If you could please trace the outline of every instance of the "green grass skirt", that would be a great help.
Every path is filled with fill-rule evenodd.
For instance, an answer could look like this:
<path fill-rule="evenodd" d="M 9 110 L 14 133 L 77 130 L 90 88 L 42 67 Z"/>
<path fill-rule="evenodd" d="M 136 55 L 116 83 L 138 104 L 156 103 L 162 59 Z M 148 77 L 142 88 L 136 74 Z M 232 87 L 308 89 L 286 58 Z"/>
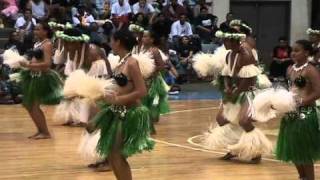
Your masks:
<path fill-rule="evenodd" d="M 150 137 L 150 126 L 149 113 L 148 109 L 144 106 L 133 107 L 129 109 L 127 109 L 125 115 L 113 109 L 117 106 L 111 105 L 107 106 L 98 113 L 93 120 L 97 129 L 100 129 L 101 133 L 101 136 L 98 142 L 97 149 L 98 153 L 103 157 L 107 157 L 111 151 L 116 139 L 116 135 L 121 131 L 123 139 L 123 143 L 121 153 L 126 157 L 132 156 L 137 153 L 141 153 L 146 150 L 149 151 L 153 149 L 155 143 Z"/>
<path fill-rule="evenodd" d="M 169 112 L 170 112 L 167 93 L 165 81 L 164 81 L 162 76 L 159 72 L 159 75 L 158 75 L 152 79 L 150 81 L 148 85 L 148 93 L 142 100 L 142 104 L 146 106 L 149 110 L 150 114 L 150 121 L 152 122 L 151 126 L 153 132 L 155 129 L 153 125 L 153 122 L 155 122 L 159 120 L 160 114 L 165 114 Z"/>
<path fill-rule="evenodd" d="M 21 85 L 23 96 L 23 104 L 28 107 L 29 107 L 35 102 L 42 104 L 49 105 L 59 104 L 60 101 L 63 97 L 62 93 L 63 83 L 60 77 L 55 71 L 51 70 L 50 70 L 46 72 L 40 72 L 36 73 L 29 70 L 23 70 L 20 72 L 21 78 L 20 86 Z"/>
<path fill-rule="evenodd" d="M 300 113 L 289 113 L 283 118 L 281 122 L 276 151 L 276 155 L 277 159 L 287 162 L 292 162 L 299 165 L 308 164 L 312 163 L 320 158 L 320 135 L 318 119 L 317 113 L 315 107 L 304 107 L 300 109 Z"/>

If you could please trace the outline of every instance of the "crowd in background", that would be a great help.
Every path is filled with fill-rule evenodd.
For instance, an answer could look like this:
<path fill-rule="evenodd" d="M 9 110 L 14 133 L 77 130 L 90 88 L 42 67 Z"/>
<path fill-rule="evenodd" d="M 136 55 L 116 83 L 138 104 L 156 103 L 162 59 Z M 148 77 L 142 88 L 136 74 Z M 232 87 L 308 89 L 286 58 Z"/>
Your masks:
<path fill-rule="evenodd" d="M 212 44 L 216 47 L 222 43 L 215 36 L 215 32 L 220 29 L 222 30 L 226 29 L 233 18 L 233 14 L 229 12 L 226 16 L 226 21 L 218 24 L 218 17 L 212 14 L 211 4 L 207 4 L 205 0 L 4 0 L 0 2 L 0 28 L 6 27 L 16 29 L 10 35 L 9 39 L 3 48 L 8 49 L 14 47 L 18 50 L 20 54 L 23 54 L 33 47 L 34 40 L 32 30 L 39 21 L 51 21 L 63 24 L 68 22 L 90 36 L 90 42 L 98 45 L 104 48 L 108 52 L 110 51 L 109 44 L 111 35 L 114 31 L 125 28 L 128 28 L 130 24 L 138 25 L 146 30 L 151 29 L 160 37 L 161 41 L 159 48 L 169 56 L 168 66 L 174 70 L 166 72 L 165 78 L 168 84 L 172 85 L 184 83 L 196 78 L 191 67 L 191 62 L 192 56 L 201 50 L 203 44 Z M 285 72 L 285 68 L 291 63 L 290 56 L 291 47 L 290 49 L 287 39 L 283 37 L 279 39 L 279 44 L 273 52 L 270 75 L 273 77 L 283 76 Z M 173 86 L 172 94 L 179 91 L 178 86 Z"/>

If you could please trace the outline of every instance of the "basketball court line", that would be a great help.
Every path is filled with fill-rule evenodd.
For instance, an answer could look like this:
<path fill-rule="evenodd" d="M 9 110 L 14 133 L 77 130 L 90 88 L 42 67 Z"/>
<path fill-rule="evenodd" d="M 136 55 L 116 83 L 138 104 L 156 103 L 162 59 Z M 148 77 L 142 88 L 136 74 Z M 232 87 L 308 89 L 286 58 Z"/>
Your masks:
<path fill-rule="evenodd" d="M 173 143 L 157 139 L 152 138 L 155 142 L 163 144 L 174 147 L 196 151 L 204 152 L 214 154 L 224 155 L 226 154 L 226 150 L 225 152 L 221 151 L 217 151 L 205 149 L 202 145 L 193 142 L 193 139 L 203 136 L 204 135 L 197 135 L 187 139 L 187 142 L 195 147 L 184 145 Z M 186 112 L 198 111 L 207 110 L 211 110 L 209 109 L 216 110 L 220 108 L 218 107 L 208 107 L 204 108 L 198 108 L 183 110 L 168 112 L 170 113 L 164 114 L 167 115 L 176 114 Z M 268 161 L 271 162 L 282 163 L 284 162 L 275 159 L 267 158 L 262 158 L 262 160 Z M 320 167 L 320 164 L 315 164 L 315 167 Z M 195 148 L 197 147 L 202 147 L 200 148 Z M 288 164 L 292 164 L 290 163 L 285 163 Z M 272 156 L 274 156 L 273 154 Z"/>

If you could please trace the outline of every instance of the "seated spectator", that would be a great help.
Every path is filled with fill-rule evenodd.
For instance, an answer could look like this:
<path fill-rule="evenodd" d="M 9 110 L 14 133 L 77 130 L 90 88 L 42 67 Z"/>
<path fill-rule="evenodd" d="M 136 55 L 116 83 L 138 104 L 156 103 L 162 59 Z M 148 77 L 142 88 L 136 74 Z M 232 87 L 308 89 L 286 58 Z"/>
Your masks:
<path fill-rule="evenodd" d="M 100 32 L 99 34 L 99 26 L 96 22 L 92 22 L 90 25 L 90 42 L 96 44 L 102 44 L 103 39 L 104 39 L 102 35 L 101 34 Z"/>
<path fill-rule="evenodd" d="M 97 12 L 98 17 L 101 18 L 104 14 L 105 4 L 110 4 L 104 0 L 95 0 L 93 1 Z"/>
<path fill-rule="evenodd" d="M 18 51 L 20 55 L 23 55 L 25 53 L 25 49 L 22 43 L 21 44 L 19 33 L 16 31 L 15 31 L 10 34 L 10 35 L 7 43 L 5 43 L 4 48 L 5 50 L 10 49 L 14 49 Z"/>
<path fill-rule="evenodd" d="M 32 13 L 30 9 L 27 9 L 24 11 L 24 15 L 20 17 L 16 20 L 15 26 L 16 30 L 20 33 L 20 37 L 28 36 L 32 36 L 32 33 L 34 26 L 35 28 L 36 22 L 35 18 L 32 17 Z"/>
<path fill-rule="evenodd" d="M 28 4 L 28 8 L 32 10 L 32 14 L 34 18 L 38 21 L 40 21 L 47 20 L 48 18 L 48 7 L 46 3 L 42 0 L 30 0 Z"/>
<path fill-rule="evenodd" d="M 56 23 L 57 22 L 63 24 L 64 24 L 68 21 L 66 20 L 71 18 L 69 14 L 67 13 L 65 8 L 61 6 L 57 5 L 54 6 L 53 5 L 50 9 L 49 17 L 49 21 L 51 21 L 51 19 L 54 19 Z M 68 16 L 70 17 L 67 17 Z"/>
<path fill-rule="evenodd" d="M 111 10 L 112 18 L 114 22 L 115 26 L 116 24 L 117 29 L 121 29 L 127 27 L 129 22 L 129 18 L 131 14 L 131 8 L 129 4 L 129 3 L 124 0 L 118 0 L 118 2 L 113 4 Z"/>
<path fill-rule="evenodd" d="M 192 7 L 189 5 L 189 1 L 183 1 L 183 6 L 186 11 L 186 13 L 188 21 L 192 23 L 194 20 L 194 16 L 195 18 Z"/>
<path fill-rule="evenodd" d="M 111 36 L 115 29 L 115 28 L 111 20 L 106 20 L 102 27 L 103 29 L 103 33 L 106 37 L 106 41 L 109 42 L 110 42 L 110 40 Z"/>
<path fill-rule="evenodd" d="M 233 15 L 230 11 L 229 13 L 227 13 L 226 17 L 226 21 L 220 24 L 220 30 L 225 31 L 231 27 L 229 25 L 230 23 L 234 18 L 233 19 Z"/>
<path fill-rule="evenodd" d="M 195 6 L 194 5 L 193 12 L 194 16 L 197 17 L 200 15 L 201 11 L 202 8 L 205 7 L 208 9 L 210 8 L 208 7 L 205 0 L 199 0 Z"/>
<path fill-rule="evenodd" d="M 16 0 L 1 0 L 4 2 L 1 2 L 5 4 L 4 5 L 5 8 L 1 10 L 1 14 L 7 17 L 15 18 L 13 17 L 16 16 L 19 10 L 17 6 Z"/>
<path fill-rule="evenodd" d="M 109 2 L 106 2 L 104 6 L 104 10 L 103 13 L 100 18 L 104 20 L 112 18 L 111 17 L 111 6 Z"/>
<path fill-rule="evenodd" d="M 155 10 L 151 4 L 146 2 L 146 0 L 139 0 L 139 2 L 135 3 L 132 7 L 133 14 L 143 13 L 145 15 L 152 15 L 155 11 Z"/>
<path fill-rule="evenodd" d="M 78 14 L 76 14 L 73 18 L 72 17 L 74 26 L 80 26 L 84 28 L 89 27 L 91 23 L 93 23 L 95 20 L 92 14 L 91 13 L 90 9 L 82 7 L 78 9 Z"/>
<path fill-rule="evenodd" d="M 179 15 L 182 14 L 186 14 L 186 10 L 185 9 L 182 5 L 178 4 L 177 0 L 171 0 L 170 4 L 168 4 L 163 8 L 163 12 L 166 18 L 167 18 L 172 22 L 174 22 L 178 20 L 179 19 Z"/>
<path fill-rule="evenodd" d="M 170 4 L 170 0 L 159 0 L 161 1 L 163 6 L 165 6 L 169 4 Z M 185 1 L 189 1 L 187 0 L 177 0 L 178 4 L 182 6 L 183 6 L 183 2 Z"/>
<path fill-rule="evenodd" d="M 293 63 L 290 57 L 291 51 L 291 47 L 289 46 L 287 38 L 283 37 L 280 37 L 279 40 L 279 45 L 276 46 L 273 51 L 273 61 L 271 62 L 270 69 L 270 76 L 272 79 L 277 78 L 285 78 L 286 76 L 287 69 L 290 65 L 294 64 Z"/>
<path fill-rule="evenodd" d="M 182 81 L 187 81 L 189 80 L 189 76 L 192 70 L 192 66 L 191 68 L 192 63 L 193 49 L 190 38 L 187 36 L 183 36 L 181 39 L 178 49 L 178 53 L 179 61 L 177 68 L 179 73 L 179 75 L 182 79 Z"/>
<path fill-rule="evenodd" d="M 187 18 L 186 14 L 181 14 L 180 16 L 180 20 L 178 20 L 172 24 L 171 29 L 170 36 L 175 42 L 175 39 L 179 39 L 184 36 L 189 36 L 193 35 L 191 24 L 188 21 L 187 23 Z"/>
<path fill-rule="evenodd" d="M 213 15 L 208 13 L 208 9 L 207 7 L 203 7 L 202 6 L 200 15 L 195 19 L 196 29 L 196 30 L 199 35 L 201 39 L 204 43 L 210 43 L 212 39 L 214 36 L 214 34 L 218 28 L 217 26 L 217 22 L 218 18 L 217 17 Z"/>
<path fill-rule="evenodd" d="M 135 15 L 134 18 L 134 24 L 138 25 L 144 28 L 145 29 L 149 28 L 148 27 L 148 21 L 147 17 L 145 17 L 143 13 L 139 13 Z"/>

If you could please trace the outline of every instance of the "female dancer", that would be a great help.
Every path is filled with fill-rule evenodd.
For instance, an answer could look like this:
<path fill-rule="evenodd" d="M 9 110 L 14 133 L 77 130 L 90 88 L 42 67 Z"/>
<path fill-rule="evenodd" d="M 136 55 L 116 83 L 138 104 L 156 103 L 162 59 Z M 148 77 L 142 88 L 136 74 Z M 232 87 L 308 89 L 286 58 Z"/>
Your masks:
<path fill-rule="evenodd" d="M 28 69 L 21 72 L 21 79 L 23 95 L 23 104 L 27 110 L 35 124 L 37 128 L 38 132 L 29 138 L 36 139 L 46 139 L 51 137 L 47 126 L 45 116 L 43 112 L 40 108 L 40 104 L 58 104 L 60 100 L 61 96 L 62 81 L 56 72 L 50 69 L 51 64 L 52 52 L 52 45 L 50 41 L 52 34 L 50 28 L 47 24 L 43 23 L 39 23 L 35 28 L 34 34 L 38 41 L 34 47 L 33 55 L 32 59 L 30 63 L 21 63 L 21 67 L 22 66 Z"/>
<path fill-rule="evenodd" d="M 312 54 L 313 48 L 311 43 L 306 40 L 300 40 L 295 43 L 291 56 L 295 64 L 289 67 L 287 73 L 290 84 L 290 91 L 297 95 L 297 104 L 299 106 L 295 112 L 288 113 L 283 117 L 281 122 L 277 145 L 276 154 L 277 159 L 288 162 L 292 162 L 295 164 L 301 180 L 314 180 L 314 162 L 320 158 L 320 143 L 319 118 L 317 115 L 316 103 L 315 102 L 320 96 L 320 74 L 316 68 L 308 63 L 308 57 Z"/>
<path fill-rule="evenodd" d="M 156 133 L 155 129 L 153 125 L 154 123 L 159 121 L 160 114 L 164 114 L 169 112 L 169 107 L 167 99 L 167 94 L 166 85 L 160 72 L 165 69 L 165 64 L 160 53 L 160 51 L 157 46 L 160 40 L 154 32 L 150 31 L 145 31 L 142 39 L 143 45 L 141 49 L 142 53 L 146 52 L 150 52 L 155 62 L 156 67 L 155 71 L 151 77 L 147 81 L 148 94 L 143 100 L 143 104 L 148 107 L 150 111 L 150 115 L 152 126 L 152 133 Z"/>
<path fill-rule="evenodd" d="M 150 150 L 153 148 L 154 142 L 149 138 L 150 134 L 149 112 L 147 108 L 141 105 L 141 98 L 145 96 L 147 92 L 144 82 L 137 60 L 131 57 L 131 53 L 132 49 L 136 43 L 136 40 L 130 32 L 122 30 L 114 33 L 111 42 L 112 49 L 115 54 L 120 56 L 120 63 L 115 69 L 113 77 L 116 83 L 120 86 L 116 93 L 110 92 L 105 95 L 105 101 L 111 104 L 100 111 L 94 119 L 93 127 L 101 131 L 101 135 L 97 146 L 97 150 L 101 156 L 107 157 L 114 173 L 117 179 L 122 180 L 132 180 L 131 170 L 126 158 L 134 154 L 142 152 L 144 150 Z"/>
<path fill-rule="evenodd" d="M 230 28 L 226 33 L 219 31 L 216 36 L 224 39 L 224 44 L 227 50 L 231 50 L 227 54 L 224 67 L 221 73 L 220 86 L 223 96 L 219 112 L 216 118 L 218 126 L 212 129 L 207 133 L 204 140 L 204 144 L 207 148 L 214 149 L 220 148 L 227 149 L 229 152 L 221 159 L 228 160 L 237 157 L 241 160 L 249 161 L 252 163 L 256 163 L 260 162 L 262 153 L 271 152 L 272 147 L 269 141 L 261 131 L 253 126 L 253 116 L 251 106 L 254 94 L 256 78 L 260 73 L 252 54 L 248 53 L 241 45 L 241 39 L 245 38 L 246 34 L 240 34 L 237 29 Z"/>

